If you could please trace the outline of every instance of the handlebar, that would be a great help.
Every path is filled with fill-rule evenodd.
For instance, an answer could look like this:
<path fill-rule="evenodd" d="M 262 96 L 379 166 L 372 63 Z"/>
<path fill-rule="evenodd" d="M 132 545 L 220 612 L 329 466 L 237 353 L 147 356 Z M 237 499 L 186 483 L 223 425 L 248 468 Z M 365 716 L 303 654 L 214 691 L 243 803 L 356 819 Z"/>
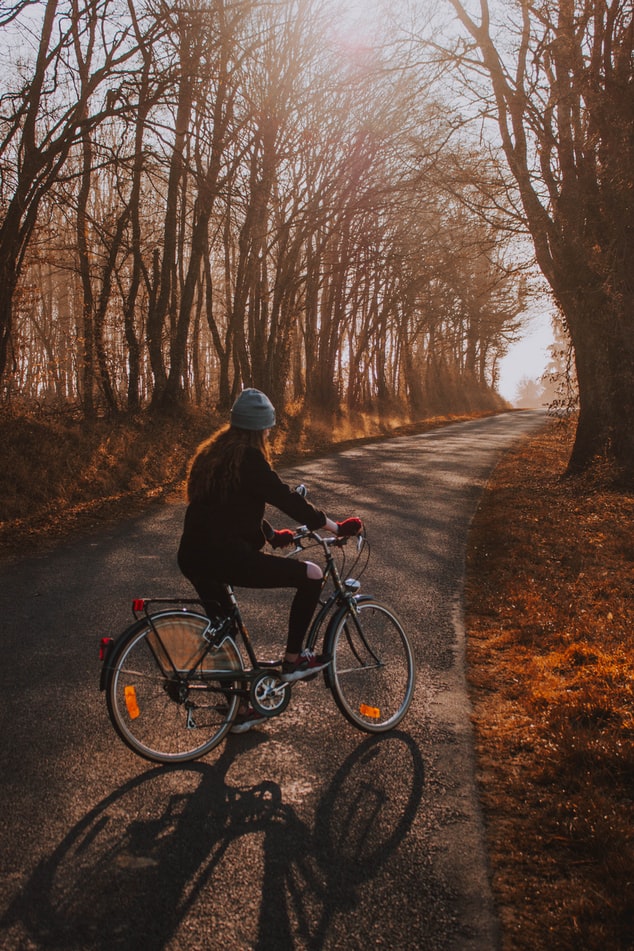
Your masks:
<path fill-rule="evenodd" d="M 363 534 L 343 536 L 334 535 L 322 536 L 318 531 L 308 529 L 307 526 L 300 526 L 293 532 L 293 540 L 296 547 L 288 554 L 292 555 L 304 550 L 303 542 L 308 539 L 321 545 L 326 553 L 330 547 L 343 547 L 349 540 L 357 540 L 357 550 L 361 551 L 365 538 Z"/>

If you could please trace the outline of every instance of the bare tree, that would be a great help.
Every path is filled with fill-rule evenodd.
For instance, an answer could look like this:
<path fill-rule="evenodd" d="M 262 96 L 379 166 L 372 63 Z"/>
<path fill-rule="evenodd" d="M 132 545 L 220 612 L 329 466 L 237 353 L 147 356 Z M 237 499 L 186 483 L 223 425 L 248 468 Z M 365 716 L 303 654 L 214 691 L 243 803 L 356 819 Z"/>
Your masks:
<path fill-rule="evenodd" d="M 505 157 L 517 185 L 525 223 L 532 237 L 538 262 L 562 310 L 574 346 L 580 401 L 578 428 L 568 471 L 582 471 L 600 454 L 613 461 L 630 484 L 634 479 L 634 328 L 632 322 L 634 243 L 632 231 L 634 216 L 634 38 L 633 9 L 630 0 L 519 0 L 495 7 L 486 0 L 479 0 L 479 15 L 475 17 L 461 0 L 449 0 L 469 38 L 453 49 L 454 62 L 472 86 L 485 76 L 490 94 L 482 89 L 481 114 L 495 116 Z"/>
<path fill-rule="evenodd" d="M 0 225 L 0 379 L 6 371 L 12 328 L 13 299 L 29 242 L 36 224 L 41 202 L 57 179 L 74 145 L 86 131 L 112 113 L 116 99 L 112 92 L 118 70 L 134 53 L 134 44 L 129 42 L 127 28 L 117 29 L 112 0 L 92 0 L 81 7 L 73 0 L 62 6 L 58 0 L 46 0 L 42 11 L 40 31 L 33 72 L 21 87 L 5 95 L 0 140 L 0 158 L 11 171 L 7 178 L 10 182 Z M 88 107 L 96 90 L 106 83 L 111 84 L 107 93 L 91 114 Z M 108 32 L 99 28 L 112 12 L 113 22 Z"/>
<path fill-rule="evenodd" d="M 205 74 L 198 74 L 199 86 L 196 97 L 199 105 L 196 123 L 198 134 L 194 139 L 196 192 L 193 208 L 189 253 L 170 350 L 170 368 L 164 391 L 158 395 L 163 408 L 177 406 L 185 399 L 185 389 L 188 338 L 196 293 L 201 293 L 204 270 L 204 256 L 208 253 L 210 220 L 219 196 L 221 181 L 228 157 L 228 139 L 232 126 L 236 88 L 236 75 L 239 71 L 240 51 L 235 39 L 245 12 L 240 8 L 230 9 L 220 0 L 202 15 L 194 16 L 187 28 L 190 33 L 186 41 L 193 45 L 193 36 L 206 38 L 197 54 L 206 64 Z M 206 140 L 200 133 L 207 123 L 210 127 Z M 211 107 L 205 108 L 206 99 L 211 100 Z"/>

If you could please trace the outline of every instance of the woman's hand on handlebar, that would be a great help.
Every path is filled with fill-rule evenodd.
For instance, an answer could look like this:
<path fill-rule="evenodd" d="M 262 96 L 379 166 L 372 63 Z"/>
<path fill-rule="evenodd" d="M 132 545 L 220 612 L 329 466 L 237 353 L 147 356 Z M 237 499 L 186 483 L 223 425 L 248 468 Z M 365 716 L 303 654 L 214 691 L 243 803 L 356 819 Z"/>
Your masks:
<path fill-rule="evenodd" d="M 360 518 L 355 517 L 351 517 L 339 522 L 335 522 L 327 517 L 325 526 L 329 532 L 331 532 L 339 537 L 349 537 L 359 535 L 363 530 L 363 524 Z"/>
<path fill-rule="evenodd" d="M 363 522 L 357 517 L 350 517 L 337 523 L 337 534 L 341 537 L 349 537 L 359 535 L 363 530 Z"/>
<path fill-rule="evenodd" d="M 289 529 L 283 529 L 279 530 L 275 530 L 272 536 L 268 538 L 269 543 L 273 549 L 276 549 L 288 547 L 295 543 L 295 537 L 294 532 Z"/>

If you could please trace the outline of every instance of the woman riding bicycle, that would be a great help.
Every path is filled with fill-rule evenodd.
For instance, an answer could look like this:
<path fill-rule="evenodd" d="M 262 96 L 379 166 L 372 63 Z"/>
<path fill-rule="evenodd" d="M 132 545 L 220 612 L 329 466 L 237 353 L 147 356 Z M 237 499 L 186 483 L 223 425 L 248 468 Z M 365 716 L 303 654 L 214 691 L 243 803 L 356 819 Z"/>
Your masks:
<path fill-rule="evenodd" d="M 274 531 L 264 517 L 266 503 L 272 505 L 297 522 L 313 530 L 325 528 L 334 534 L 355 535 L 363 528 L 359 518 L 349 518 L 337 524 L 282 482 L 271 467 L 267 439 L 270 429 L 275 425 L 275 410 L 267 396 L 258 389 L 244 389 L 232 407 L 229 425 L 222 428 L 199 447 L 190 465 L 187 486 L 188 505 L 178 553 L 178 566 L 195 588 L 208 615 L 230 609 L 223 584 L 252 588 L 294 588 L 296 592 L 290 610 L 286 648 L 282 669 L 282 680 L 288 682 L 308 677 L 327 666 L 329 659 L 301 648 L 320 595 L 324 573 L 317 564 L 276 557 L 261 551 L 267 541 L 275 549 L 292 544 L 293 532 L 287 529 Z M 246 728 L 249 714 L 241 717 Z M 248 725 L 260 718 L 254 715 Z"/>

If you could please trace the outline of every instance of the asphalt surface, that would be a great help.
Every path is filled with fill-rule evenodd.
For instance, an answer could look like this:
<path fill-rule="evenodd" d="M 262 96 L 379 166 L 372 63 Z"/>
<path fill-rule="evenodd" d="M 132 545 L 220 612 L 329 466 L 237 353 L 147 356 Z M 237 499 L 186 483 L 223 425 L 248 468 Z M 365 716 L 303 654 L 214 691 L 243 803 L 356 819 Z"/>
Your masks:
<path fill-rule="evenodd" d="M 133 596 L 191 594 L 174 561 L 184 506 L 175 503 L 154 508 L 144 516 L 0 566 L 0 625 L 3 660 L 0 669 L 0 948 L 18 951 L 46 948 L 91 951 L 167 949 L 174 951 L 389 948 L 445 951 L 496 951 L 499 945 L 474 778 L 474 756 L 465 681 L 462 603 L 465 547 L 469 525 L 490 471 L 503 452 L 544 420 L 540 414 L 512 413 L 367 446 L 284 472 L 286 481 L 307 483 L 311 499 L 335 518 L 358 514 L 366 524 L 373 552 L 361 589 L 394 606 L 413 642 L 418 666 L 417 692 L 408 716 L 394 733 L 375 739 L 357 731 L 342 718 L 321 679 L 296 686 L 287 712 L 251 733 L 233 737 L 198 763 L 178 768 L 157 767 L 134 756 L 113 733 L 99 689 L 98 639 L 128 626 Z M 289 593 L 237 593 L 261 656 L 278 655 L 284 642 Z"/>

